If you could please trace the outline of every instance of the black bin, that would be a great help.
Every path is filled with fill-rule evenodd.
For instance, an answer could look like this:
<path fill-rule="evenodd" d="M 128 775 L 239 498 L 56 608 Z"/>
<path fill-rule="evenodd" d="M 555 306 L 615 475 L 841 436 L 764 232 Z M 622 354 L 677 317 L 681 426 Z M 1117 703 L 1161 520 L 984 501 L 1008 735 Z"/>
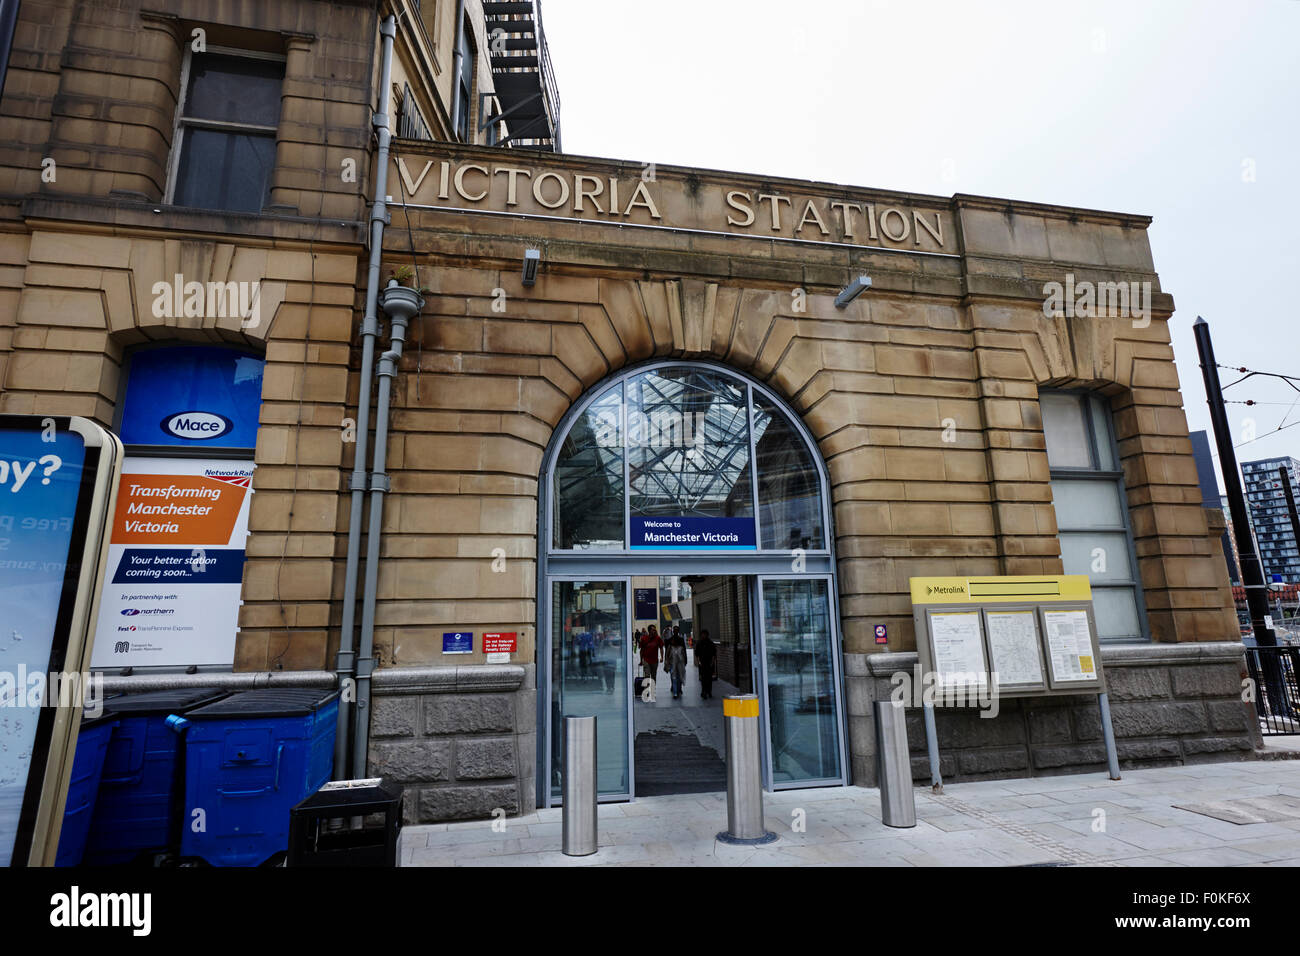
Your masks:
<path fill-rule="evenodd" d="M 313 866 L 396 867 L 398 836 L 401 818 L 402 791 L 383 778 L 329 782 L 291 809 L 287 866 Z M 383 823 L 369 823 L 357 828 L 350 827 L 352 819 L 369 817 L 383 814 Z M 330 821 L 339 821 L 339 826 L 331 827 Z"/>

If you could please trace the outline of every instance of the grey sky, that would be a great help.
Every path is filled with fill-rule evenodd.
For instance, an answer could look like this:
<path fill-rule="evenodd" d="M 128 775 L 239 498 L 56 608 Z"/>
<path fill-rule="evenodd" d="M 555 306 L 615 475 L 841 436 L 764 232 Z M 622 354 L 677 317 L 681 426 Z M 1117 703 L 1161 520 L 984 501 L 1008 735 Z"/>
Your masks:
<path fill-rule="evenodd" d="M 1295 0 L 1128 0 L 1124 2 L 941 2 L 937 0 L 654 0 L 645 4 L 599 0 L 545 0 L 545 25 L 563 102 L 562 133 L 566 152 L 768 174 L 945 195 L 960 192 L 1151 215 L 1150 240 L 1162 287 L 1176 299 L 1171 331 L 1190 429 L 1210 429 L 1191 325 L 1199 313 L 1210 322 L 1220 363 L 1300 376 L 1300 353 L 1289 281 L 1300 276 L 1300 254 L 1291 231 L 1300 221 L 1300 53 L 1300 3 Z M 1283 404 L 1228 405 L 1236 443 L 1249 438 L 1249 417 L 1259 439 L 1236 450 L 1240 461 L 1300 452 L 1300 426 L 1269 435 L 1281 422 L 1300 422 L 1299 394 L 1277 381 L 1229 389 L 1225 397 Z"/>

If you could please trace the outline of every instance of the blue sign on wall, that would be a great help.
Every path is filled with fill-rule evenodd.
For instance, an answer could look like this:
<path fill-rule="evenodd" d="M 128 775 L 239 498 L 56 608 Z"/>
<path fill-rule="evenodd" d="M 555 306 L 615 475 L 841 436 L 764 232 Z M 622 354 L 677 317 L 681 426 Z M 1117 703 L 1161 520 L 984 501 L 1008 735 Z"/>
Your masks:
<path fill-rule="evenodd" d="M 658 621 L 658 593 L 657 588 L 635 588 L 635 619 Z"/>
<path fill-rule="evenodd" d="M 632 516 L 630 545 L 632 549 L 652 550 L 755 550 L 755 524 L 753 518 L 685 516 L 681 517 L 654 517 Z"/>
<path fill-rule="evenodd" d="M 125 444 L 198 448 L 255 448 L 264 364 L 264 359 L 229 349 L 205 346 L 181 346 L 137 351 L 131 355 L 127 386 L 119 434 Z"/>
<path fill-rule="evenodd" d="M 467 654 L 473 652 L 473 632 L 443 632 L 443 654 Z"/>
<path fill-rule="evenodd" d="M 0 867 L 11 864 L 24 796 L 32 772 L 36 738 L 44 703 L 44 674 L 64 662 L 52 659 L 52 653 L 61 656 L 66 648 L 55 646 L 61 610 L 74 599 L 81 555 L 71 556 L 86 453 L 83 436 L 64 428 L 56 430 L 2 428 L 0 432 L 0 730 L 5 746 L 0 747 Z M 45 767 L 36 767 L 37 780 Z M 66 619 L 62 625 L 66 642 Z M 35 676 L 43 677 L 38 687 Z"/>

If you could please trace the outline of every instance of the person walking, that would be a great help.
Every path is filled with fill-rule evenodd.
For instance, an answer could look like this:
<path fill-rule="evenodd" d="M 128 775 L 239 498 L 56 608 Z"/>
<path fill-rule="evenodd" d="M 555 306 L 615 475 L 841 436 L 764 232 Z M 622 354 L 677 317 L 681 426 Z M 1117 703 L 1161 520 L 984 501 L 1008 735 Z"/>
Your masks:
<path fill-rule="evenodd" d="M 687 651 L 685 642 L 678 629 L 674 629 L 673 635 L 668 641 L 665 653 L 665 669 L 671 678 L 672 696 L 676 699 L 681 699 L 682 695 L 687 659 Z"/>
<path fill-rule="evenodd" d="M 712 683 L 716 676 L 717 645 L 711 640 L 708 629 L 703 629 L 695 643 L 694 654 L 701 684 L 701 695 L 703 699 L 711 699 Z"/>
<path fill-rule="evenodd" d="M 645 679 L 649 680 L 649 702 L 655 702 L 655 687 L 658 666 L 664 647 L 663 641 L 654 625 L 650 625 L 640 644 L 640 650 Z"/>

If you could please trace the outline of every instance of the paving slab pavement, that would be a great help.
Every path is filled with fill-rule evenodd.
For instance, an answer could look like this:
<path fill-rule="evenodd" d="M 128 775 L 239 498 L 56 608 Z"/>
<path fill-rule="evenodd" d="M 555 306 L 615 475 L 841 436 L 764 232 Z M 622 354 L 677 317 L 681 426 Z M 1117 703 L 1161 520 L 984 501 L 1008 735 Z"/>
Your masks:
<path fill-rule="evenodd" d="M 502 820 L 403 827 L 398 851 L 402 866 L 1017 866 L 1050 864 L 1077 866 L 1247 866 L 1300 864 L 1300 819 L 1238 825 L 1177 807 L 1278 794 L 1300 795 L 1300 762 L 1266 760 L 1124 771 L 1119 782 L 1094 774 L 950 784 L 938 795 L 925 786 L 915 788 L 917 827 L 899 830 L 882 825 L 879 790 L 859 787 L 785 791 L 764 794 L 765 823 L 780 839 L 762 847 L 731 847 L 716 840 L 717 832 L 726 828 L 726 794 L 716 793 L 658 796 L 599 806 L 599 852 L 587 857 L 565 857 L 561 851 L 562 811 L 553 807 Z"/>

